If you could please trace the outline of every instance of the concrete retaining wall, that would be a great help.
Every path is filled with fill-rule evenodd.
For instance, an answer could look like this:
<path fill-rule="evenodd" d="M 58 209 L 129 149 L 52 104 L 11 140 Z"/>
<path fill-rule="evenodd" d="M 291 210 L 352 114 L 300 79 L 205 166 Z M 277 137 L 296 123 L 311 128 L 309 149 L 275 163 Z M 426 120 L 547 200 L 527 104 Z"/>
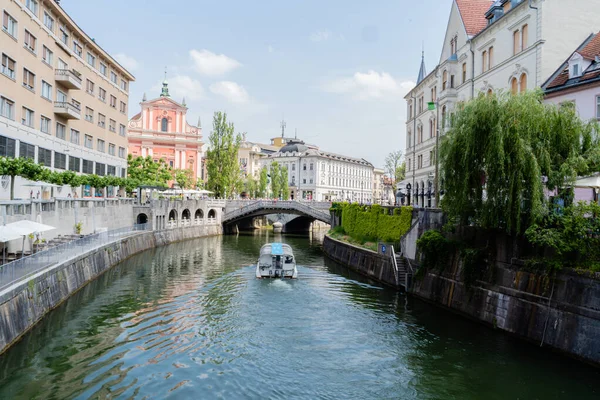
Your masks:
<path fill-rule="evenodd" d="M 339 263 L 367 277 L 391 287 L 400 288 L 396 284 L 391 258 L 366 249 L 333 239 L 330 236 L 326 235 L 323 242 L 323 250 L 326 256 Z"/>
<path fill-rule="evenodd" d="M 497 265 L 487 271 L 487 277 L 477 281 L 468 290 L 462 279 L 462 266 L 456 262 L 445 271 L 429 271 L 421 278 L 415 278 L 410 292 L 416 296 L 537 344 L 546 346 L 596 365 L 600 365 L 600 343 L 597 339 L 597 335 L 600 330 L 600 280 L 598 274 L 580 274 L 573 271 L 563 271 L 553 279 L 545 275 L 530 272 L 520 271 L 517 267 Z"/>
<path fill-rule="evenodd" d="M 28 281 L 17 284 L 0 294 L 0 353 L 2 353 L 30 329 L 50 311 L 58 306 L 75 292 L 100 275 L 115 265 L 136 254 L 151 248 L 189 239 L 221 234 L 223 228 L 219 225 L 207 225 L 158 231 L 151 231 L 135 234 L 66 261 L 62 264 L 50 268 L 38 274 Z"/>

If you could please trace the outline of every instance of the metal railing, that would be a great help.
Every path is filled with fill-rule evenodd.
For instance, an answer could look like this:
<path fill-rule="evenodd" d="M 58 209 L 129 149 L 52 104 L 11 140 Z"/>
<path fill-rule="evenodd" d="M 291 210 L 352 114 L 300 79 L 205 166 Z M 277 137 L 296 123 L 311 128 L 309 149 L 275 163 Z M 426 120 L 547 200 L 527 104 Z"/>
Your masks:
<path fill-rule="evenodd" d="M 392 258 L 392 264 L 394 268 L 394 271 L 395 283 L 397 287 L 399 283 L 399 271 L 396 256 L 395 250 L 393 245 L 391 246 Z"/>
<path fill-rule="evenodd" d="M 72 103 L 65 101 L 55 101 L 54 103 L 54 107 L 57 108 L 62 108 L 66 109 L 71 110 L 79 114 L 81 113 L 81 108 L 78 106 Z"/>
<path fill-rule="evenodd" d="M 148 230 L 151 226 L 148 224 L 138 224 L 133 226 L 123 228 L 94 234 L 44 250 L 0 266 L 0 291 L 14 283 L 43 270 L 51 266 L 79 256 L 91 250 L 105 245 L 132 234 L 136 232 Z"/>
<path fill-rule="evenodd" d="M 312 217 L 325 221 L 330 221 L 330 213 L 316 209 L 304 203 L 293 201 L 263 201 L 257 201 L 245 206 L 227 213 L 223 217 L 223 221 L 232 220 L 251 212 L 261 209 L 286 210 L 293 210 L 300 211 Z"/>
<path fill-rule="evenodd" d="M 75 79 L 73 80 L 77 81 L 80 85 L 82 82 L 81 76 L 77 76 L 75 72 L 71 70 L 67 69 L 56 69 L 55 72 L 55 79 L 62 79 L 63 77 Z"/>

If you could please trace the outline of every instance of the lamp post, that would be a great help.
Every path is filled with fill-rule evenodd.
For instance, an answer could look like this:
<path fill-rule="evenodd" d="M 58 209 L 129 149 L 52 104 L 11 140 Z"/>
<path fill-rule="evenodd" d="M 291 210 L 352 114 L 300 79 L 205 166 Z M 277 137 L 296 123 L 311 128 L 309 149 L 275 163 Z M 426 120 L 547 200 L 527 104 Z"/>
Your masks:
<path fill-rule="evenodd" d="M 439 127 L 439 103 L 436 98 L 436 102 L 428 102 L 428 109 L 436 111 L 436 139 L 434 156 L 435 158 L 435 170 L 434 183 L 435 205 L 437 209 L 439 206 L 439 160 L 439 156 L 438 152 L 439 148 L 439 136 L 440 132 Z"/>
<path fill-rule="evenodd" d="M 407 205 L 410 205 L 411 203 L 410 201 L 412 185 L 409 183 L 406 184 L 407 200 Z"/>

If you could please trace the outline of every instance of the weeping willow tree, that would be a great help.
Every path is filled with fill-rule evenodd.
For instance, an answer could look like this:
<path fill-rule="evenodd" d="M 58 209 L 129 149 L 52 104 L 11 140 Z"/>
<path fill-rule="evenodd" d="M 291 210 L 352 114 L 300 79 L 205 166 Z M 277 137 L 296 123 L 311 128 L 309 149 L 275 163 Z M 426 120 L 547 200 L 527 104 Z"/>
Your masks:
<path fill-rule="evenodd" d="M 544 181 L 548 189 L 560 193 L 571 185 L 579 174 L 585 174 L 597 166 L 597 139 L 592 125 L 579 119 L 573 106 L 569 104 L 559 106 L 544 104 L 542 93 L 538 91 L 514 96 L 509 94 L 483 95 L 467 103 L 461 104 L 452 119 L 450 129 L 441 142 L 440 155 L 445 194 L 441 205 L 449 216 L 461 224 L 472 224 L 486 228 L 499 228 L 511 233 L 520 233 L 544 213 Z"/>

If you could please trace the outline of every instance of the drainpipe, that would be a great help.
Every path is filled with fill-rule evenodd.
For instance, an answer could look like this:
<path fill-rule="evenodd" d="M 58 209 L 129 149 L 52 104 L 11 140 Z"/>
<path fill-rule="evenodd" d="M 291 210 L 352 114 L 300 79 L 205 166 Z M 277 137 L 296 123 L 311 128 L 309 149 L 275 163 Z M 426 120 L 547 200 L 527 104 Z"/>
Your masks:
<path fill-rule="evenodd" d="M 539 7 L 535 7 L 531 4 L 533 4 L 533 0 L 529 0 L 529 1 L 528 5 L 530 9 L 532 9 L 536 10 L 536 48 L 535 50 L 536 54 L 536 58 L 535 79 L 535 85 L 537 88 L 538 84 L 538 69 L 537 64 L 538 66 L 539 46 L 539 29 L 538 31 L 539 23 Z"/>
<path fill-rule="evenodd" d="M 473 47 L 473 43 L 472 39 L 469 40 L 470 48 L 472 65 L 471 66 L 471 74 L 472 76 L 471 81 L 472 79 L 471 86 L 471 97 L 473 100 L 475 91 L 474 85 L 475 81 L 474 80 L 475 65 L 474 60 L 475 59 Z"/>

